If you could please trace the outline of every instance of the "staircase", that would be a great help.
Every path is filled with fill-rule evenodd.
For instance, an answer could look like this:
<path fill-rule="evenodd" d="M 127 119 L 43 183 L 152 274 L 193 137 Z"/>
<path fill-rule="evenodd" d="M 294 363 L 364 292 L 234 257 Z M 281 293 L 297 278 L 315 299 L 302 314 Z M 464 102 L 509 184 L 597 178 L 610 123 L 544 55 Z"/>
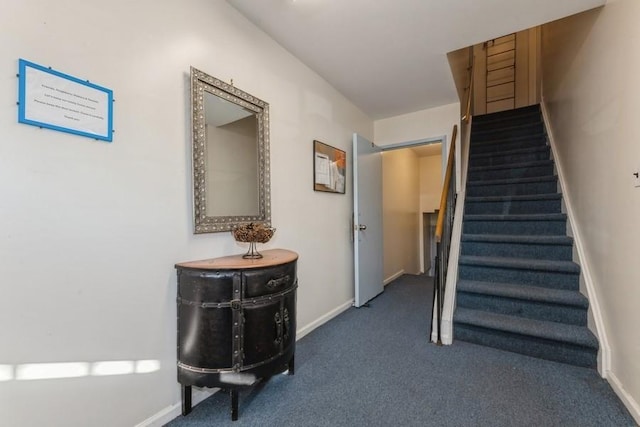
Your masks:
<path fill-rule="evenodd" d="M 561 212 L 561 199 L 539 106 L 524 108 L 474 117 L 471 135 L 471 144 L 460 259 L 456 309 L 454 316 L 454 338 L 462 340 L 537 357 L 585 367 L 597 367 L 598 340 L 587 328 L 588 301 L 579 291 L 580 267 L 572 261 L 573 239 L 566 234 L 566 215 Z"/>

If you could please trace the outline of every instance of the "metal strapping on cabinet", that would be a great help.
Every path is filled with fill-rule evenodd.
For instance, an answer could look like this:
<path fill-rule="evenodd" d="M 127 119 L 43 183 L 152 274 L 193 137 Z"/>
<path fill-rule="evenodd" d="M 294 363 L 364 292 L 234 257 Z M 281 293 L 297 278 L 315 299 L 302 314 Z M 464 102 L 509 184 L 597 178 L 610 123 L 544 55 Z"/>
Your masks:
<path fill-rule="evenodd" d="M 188 370 L 193 372 L 200 373 L 214 374 L 225 373 L 229 373 L 238 372 L 234 369 L 226 368 L 204 368 L 191 366 L 182 362 L 178 362 L 177 365 L 180 368 Z M 269 358 L 259 362 L 252 364 L 242 366 L 242 371 L 250 370 L 256 367 L 262 366 L 271 362 L 279 358 L 284 353 L 280 352 L 279 353 Z"/>
<path fill-rule="evenodd" d="M 259 297 L 242 300 L 240 303 L 241 307 L 256 306 L 266 304 L 273 300 L 291 293 L 297 289 L 298 285 L 297 279 L 293 285 L 293 286 L 284 291 Z M 177 297 L 177 302 L 183 304 L 201 307 L 202 308 L 224 308 L 229 307 L 233 308 L 234 301 L 238 298 L 235 298 L 231 301 L 216 303 L 210 302 L 206 303 L 189 300 L 181 297 Z"/>
<path fill-rule="evenodd" d="M 233 300 L 230 302 L 232 310 L 232 320 L 233 324 L 232 329 L 232 351 L 233 349 L 232 357 L 233 371 L 239 371 L 243 364 L 242 331 L 243 321 L 242 304 L 241 300 L 242 286 L 241 274 L 234 274 L 233 279 Z"/>

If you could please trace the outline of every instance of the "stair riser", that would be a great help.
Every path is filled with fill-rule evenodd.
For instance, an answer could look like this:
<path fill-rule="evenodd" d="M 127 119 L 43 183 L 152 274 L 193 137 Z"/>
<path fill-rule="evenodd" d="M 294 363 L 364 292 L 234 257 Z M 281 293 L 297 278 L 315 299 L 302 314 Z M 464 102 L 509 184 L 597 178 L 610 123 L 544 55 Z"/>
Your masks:
<path fill-rule="evenodd" d="M 472 197 L 503 196 L 526 195 L 549 194 L 558 193 L 557 180 L 549 180 L 545 181 L 520 183 L 512 183 L 492 185 L 476 185 L 472 182 L 469 182 L 467 186 L 467 196 Z"/>
<path fill-rule="evenodd" d="M 456 305 L 460 307 L 486 311 L 501 314 L 517 316 L 532 319 L 565 323 L 580 326 L 587 326 L 587 308 L 525 300 L 472 293 L 458 292 Z"/>
<path fill-rule="evenodd" d="M 575 273 L 552 272 L 548 271 L 528 270 L 481 266 L 473 265 L 459 265 L 459 279 L 520 284 L 537 286 L 556 289 L 560 289 L 576 291 L 579 290 L 579 275 Z"/>
<path fill-rule="evenodd" d="M 537 105 L 532 105 L 532 106 L 520 108 L 516 110 L 507 110 L 497 113 L 492 113 L 480 115 L 473 116 L 473 123 L 474 125 L 482 123 L 491 122 L 500 122 L 503 120 L 508 120 L 515 117 L 519 116 L 532 114 L 536 113 L 540 114 L 540 107 Z"/>
<path fill-rule="evenodd" d="M 550 153 L 548 148 L 543 150 L 526 153 L 520 153 L 505 155 L 484 156 L 480 157 L 476 156 L 477 155 L 470 156 L 470 165 L 474 167 L 507 165 L 515 163 L 521 163 L 540 160 L 546 160 L 550 159 Z"/>
<path fill-rule="evenodd" d="M 482 242 L 462 241 L 461 255 L 484 256 L 511 257 L 518 258 L 528 258 L 549 260 L 568 261 L 572 261 L 572 246 L 560 245 L 512 243 L 498 242 Z"/>
<path fill-rule="evenodd" d="M 526 126 L 508 129 L 497 129 L 485 132 L 471 132 L 471 140 L 475 143 L 491 142 L 496 140 L 513 138 L 536 137 L 544 134 L 544 129 L 541 123 L 531 126 Z"/>
<path fill-rule="evenodd" d="M 545 130 L 540 117 L 526 117 L 530 120 L 525 120 L 525 116 L 518 116 L 510 119 L 492 123 L 478 124 L 471 129 L 471 136 L 478 137 L 478 136 L 489 135 L 504 132 L 519 132 L 526 134 L 533 132 L 541 132 Z"/>
<path fill-rule="evenodd" d="M 542 137 L 538 138 L 529 138 L 521 140 L 512 141 L 508 141 L 497 143 L 472 144 L 470 151 L 471 155 L 490 153 L 498 154 L 505 151 L 520 149 L 545 147 L 546 143 L 545 138 Z"/>
<path fill-rule="evenodd" d="M 532 106 L 523 107 L 518 109 L 512 110 L 507 110 L 496 113 L 492 113 L 474 116 L 473 120 L 473 124 L 479 123 L 483 123 L 487 121 L 505 120 L 513 117 L 518 116 L 525 114 L 536 113 L 534 112 L 540 113 L 540 105 L 530 105 Z"/>
<path fill-rule="evenodd" d="M 540 112 L 533 112 L 535 113 L 522 114 L 508 118 L 500 120 L 488 121 L 483 123 L 474 121 L 473 126 L 474 131 L 482 131 L 494 128 L 505 127 L 510 127 L 528 124 L 540 121 Z"/>
<path fill-rule="evenodd" d="M 555 200 L 518 201 L 481 202 L 466 202 L 465 207 L 465 213 L 470 214 L 526 214 L 561 213 L 561 200 L 557 199 Z"/>
<path fill-rule="evenodd" d="M 548 221 L 528 220 L 530 221 L 467 221 L 463 221 L 463 233 L 468 234 L 498 234 L 521 235 L 566 235 L 566 220 Z"/>
<path fill-rule="evenodd" d="M 573 365 L 591 368 L 597 368 L 597 350 L 571 344 L 532 337 L 484 328 L 476 327 L 471 325 L 455 323 L 455 339 L 461 340 L 526 355 Z"/>
<path fill-rule="evenodd" d="M 487 180 L 499 179 L 522 178 L 536 177 L 554 175 L 554 168 L 552 163 L 547 165 L 544 165 L 521 167 L 509 169 L 488 170 L 470 170 L 468 178 L 469 182 Z"/>

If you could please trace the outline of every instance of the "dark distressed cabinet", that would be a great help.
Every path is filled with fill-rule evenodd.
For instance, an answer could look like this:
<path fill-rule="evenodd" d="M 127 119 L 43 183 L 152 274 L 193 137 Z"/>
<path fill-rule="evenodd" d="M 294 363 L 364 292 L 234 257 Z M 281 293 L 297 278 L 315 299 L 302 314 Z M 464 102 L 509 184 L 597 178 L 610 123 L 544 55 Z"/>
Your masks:
<path fill-rule="evenodd" d="M 231 397 L 232 419 L 238 419 L 238 388 L 245 386 L 250 386 L 277 373 L 288 370 L 290 375 L 294 373 L 295 338 L 296 322 L 297 254 L 287 250 L 275 249 L 263 251 L 263 259 L 243 259 L 241 255 L 176 264 L 178 281 L 177 309 L 178 321 L 178 381 L 182 387 L 182 414 L 187 415 L 191 409 L 191 387 L 216 387 L 229 391 Z"/>

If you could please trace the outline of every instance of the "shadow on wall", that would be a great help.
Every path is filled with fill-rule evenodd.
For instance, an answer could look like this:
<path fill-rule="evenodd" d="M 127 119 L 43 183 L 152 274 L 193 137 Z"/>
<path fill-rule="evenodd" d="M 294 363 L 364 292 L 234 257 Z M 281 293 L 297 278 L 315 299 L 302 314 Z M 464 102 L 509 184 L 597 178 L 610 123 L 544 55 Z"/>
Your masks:
<path fill-rule="evenodd" d="M 596 22 L 602 12 L 602 7 L 586 11 L 573 16 L 548 23 L 542 26 L 542 44 L 544 61 L 542 65 L 545 69 L 544 76 L 550 69 L 565 70 L 570 69 L 576 58 L 581 51 L 582 47 Z M 558 87 L 552 87 L 552 82 L 557 79 L 547 79 L 544 83 L 546 93 L 555 93 Z M 573 45 L 568 50 L 566 45 L 562 46 L 562 55 L 555 40 L 562 40 L 565 44 L 567 39 L 573 41 Z M 574 25 L 569 26 L 562 23 L 567 19 L 573 20 Z M 562 83 L 557 83 L 557 85 L 562 85 Z"/>

